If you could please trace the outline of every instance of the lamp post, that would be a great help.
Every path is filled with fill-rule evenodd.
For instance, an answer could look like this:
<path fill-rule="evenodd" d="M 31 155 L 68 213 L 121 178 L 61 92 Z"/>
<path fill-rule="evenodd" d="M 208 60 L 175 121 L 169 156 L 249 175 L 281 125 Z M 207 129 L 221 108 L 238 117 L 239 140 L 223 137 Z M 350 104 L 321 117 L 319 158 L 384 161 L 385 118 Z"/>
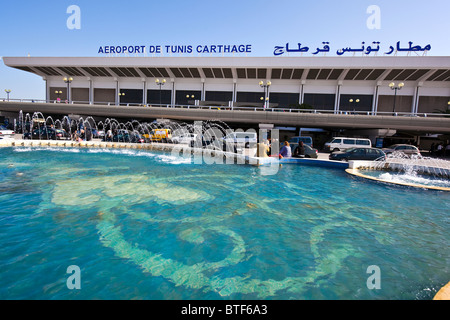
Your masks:
<path fill-rule="evenodd" d="M 186 95 L 186 98 L 189 99 L 189 98 L 194 99 L 195 96 L 193 95 L 188 95 L 190 94 Z M 195 101 L 194 104 L 195 106 Z"/>
<path fill-rule="evenodd" d="M 353 112 L 355 112 L 355 107 L 360 101 L 360 99 L 354 99 L 356 100 L 352 99 L 349 99 L 350 105 L 351 106 L 353 106 Z"/>
<path fill-rule="evenodd" d="M 260 99 L 263 103 L 263 107 L 265 107 L 265 103 L 270 99 L 268 97 L 264 98 L 265 97 L 260 97 Z"/>
<path fill-rule="evenodd" d="M 11 91 L 11 89 L 5 89 L 5 91 L 7 95 L 7 101 L 9 101 L 9 95 Z"/>
<path fill-rule="evenodd" d="M 162 101 L 162 86 L 166 83 L 166 79 L 161 80 L 161 81 L 158 79 L 155 80 L 155 82 L 157 86 L 158 84 L 160 93 L 159 98 L 160 102 L 159 100 L 159 103 L 161 107 Z"/>
<path fill-rule="evenodd" d="M 120 106 L 120 98 L 121 96 L 125 96 L 125 93 L 123 93 L 119 92 L 118 97 L 119 100 L 118 103 Z"/>
<path fill-rule="evenodd" d="M 60 91 L 56 90 L 55 93 L 57 96 L 57 102 L 60 102 L 60 95 L 63 93 L 61 92 L 63 91 L 59 90 Z"/>
<path fill-rule="evenodd" d="M 265 84 L 262 80 L 259 82 L 260 88 L 261 86 L 264 90 L 264 110 L 267 106 L 268 108 L 269 100 L 268 95 L 270 84 L 271 86 L 271 81 L 266 81 L 266 83 Z"/>
<path fill-rule="evenodd" d="M 63 80 L 67 85 L 67 99 L 70 104 L 70 97 L 71 99 L 70 92 L 70 84 L 73 80 L 73 78 L 72 77 L 66 78 L 68 77 L 64 77 Z"/>
<path fill-rule="evenodd" d="M 397 91 L 402 89 L 404 85 L 404 82 L 400 83 L 397 85 L 393 82 L 392 81 L 389 85 L 390 88 L 395 91 L 394 99 L 393 110 L 393 115 L 395 115 L 396 99 Z"/>

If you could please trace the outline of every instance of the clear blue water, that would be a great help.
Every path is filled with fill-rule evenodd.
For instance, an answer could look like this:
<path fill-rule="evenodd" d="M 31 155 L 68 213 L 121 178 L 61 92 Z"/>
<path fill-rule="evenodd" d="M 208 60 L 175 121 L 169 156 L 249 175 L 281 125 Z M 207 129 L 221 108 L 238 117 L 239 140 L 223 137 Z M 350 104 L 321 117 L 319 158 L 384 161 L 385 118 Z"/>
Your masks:
<path fill-rule="evenodd" d="M 276 175 L 263 175 L 260 168 L 244 165 L 201 165 L 167 154 L 124 150 L 2 148 L 0 152 L 0 299 L 431 299 L 440 287 L 450 280 L 449 221 L 450 193 L 386 185 L 353 177 L 340 170 L 296 165 L 283 165 Z M 68 290 L 66 283 L 69 265 L 78 265 L 81 271 L 81 289 Z M 381 289 L 369 290 L 366 284 L 368 277 L 367 268 L 372 265 L 379 266 Z"/>

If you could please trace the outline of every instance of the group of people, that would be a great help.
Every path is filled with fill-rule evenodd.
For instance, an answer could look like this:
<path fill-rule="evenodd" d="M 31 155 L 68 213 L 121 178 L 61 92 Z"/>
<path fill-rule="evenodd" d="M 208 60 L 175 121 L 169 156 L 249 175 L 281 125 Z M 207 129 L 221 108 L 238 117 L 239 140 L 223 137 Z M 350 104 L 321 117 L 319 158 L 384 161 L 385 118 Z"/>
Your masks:
<path fill-rule="evenodd" d="M 93 137 L 93 134 L 92 129 L 87 128 L 83 127 L 78 127 L 80 128 L 73 128 L 71 131 L 71 140 L 80 142 L 83 141 L 91 141 Z"/>
<path fill-rule="evenodd" d="M 288 141 L 285 141 L 282 146 L 278 155 L 279 159 L 286 158 L 294 157 L 299 158 L 303 158 L 305 155 L 305 148 L 304 144 L 301 140 L 293 153 L 290 144 Z M 260 157 L 267 157 L 270 152 L 270 146 L 271 146 L 269 141 L 264 142 L 266 143 L 258 143 L 258 149 L 257 149 L 259 158 Z"/>
<path fill-rule="evenodd" d="M 279 158 L 287 158 L 291 157 L 302 158 L 305 156 L 305 147 L 303 142 L 301 141 L 300 140 L 298 145 L 292 153 L 292 151 L 291 147 L 288 141 L 285 141 L 280 151 Z"/>
<path fill-rule="evenodd" d="M 443 145 L 445 144 L 442 142 L 438 143 L 432 143 L 432 144 L 429 151 L 430 153 L 430 155 L 434 155 L 438 157 L 445 157 L 450 156 L 450 143 L 447 143 L 447 145 Z"/>

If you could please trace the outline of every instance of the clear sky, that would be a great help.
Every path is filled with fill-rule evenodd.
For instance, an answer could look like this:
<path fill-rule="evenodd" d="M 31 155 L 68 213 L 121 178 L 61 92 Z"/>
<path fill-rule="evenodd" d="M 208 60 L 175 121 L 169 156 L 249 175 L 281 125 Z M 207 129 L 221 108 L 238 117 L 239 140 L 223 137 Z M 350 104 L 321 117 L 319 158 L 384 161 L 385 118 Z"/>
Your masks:
<path fill-rule="evenodd" d="M 431 45 L 429 56 L 450 56 L 450 20 L 448 16 L 450 9 L 450 0 L 397 0 L 393 1 L 379 0 L 317 0 L 313 1 L 291 0 L 238 0 L 217 1 L 209 0 L 174 0 L 166 1 L 142 0 L 115 1 L 97 0 L 44 0 L 40 1 L 4 0 L 0 9 L 0 29 L 3 37 L 0 46 L 0 56 L 98 56 L 99 46 L 138 45 L 181 45 L 250 44 L 253 51 L 246 56 L 273 56 L 275 46 L 290 43 L 294 45 L 298 43 L 315 48 L 320 46 L 324 40 L 330 42 L 331 51 L 344 47 L 361 48 L 361 42 L 368 44 L 378 40 L 386 50 L 399 41 L 407 45 L 409 40 L 421 46 Z M 7 67 L 0 60 L 0 97 L 5 97 L 4 89 L 12 89 L 11 98 L 45 98 L 44 82 L 41 77 Z M 71 4 L 80 7 L 80 29 L 68 29 L 67 20 L 72 16 L 66 10 Z M 371 4 L 380 7 L 379 29 L 369 29 L 366 22 L 372 15 L 366 11 Z"/>

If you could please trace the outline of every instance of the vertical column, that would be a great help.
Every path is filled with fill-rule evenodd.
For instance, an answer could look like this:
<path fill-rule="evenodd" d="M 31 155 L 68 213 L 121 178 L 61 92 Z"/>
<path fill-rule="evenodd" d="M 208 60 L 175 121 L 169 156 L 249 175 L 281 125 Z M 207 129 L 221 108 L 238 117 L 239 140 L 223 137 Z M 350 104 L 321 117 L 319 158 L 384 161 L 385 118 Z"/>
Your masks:
<path fill-rule="evenodd" d="M 301 82 L 300 90 L 299 99 L 299 103 L 300 105 L 303 104 L 304 98 L 304 81 Z"/>
<path fill-rule="evenodd" d="M 380 82 L 378 82 L 374 89 L 374 94 L 372 108 L 372 115 L 376 115 L 377 114 L 378 102 L 379 90 Z"/>
<path fill-rule="evenodd" d="M 46 102 L 49 102 L 50 96 L 50 89 L 48 83 L 48 79 L 47 81 L 46 77 L 43 77 L 44 82 L 45 80 L 46 94 Z"/>
<path fill-rule="evenodd" d="M 93 82 L 91 78 L 90 77 L 88 78 L 89 84 L 89 104 L 93 105 Z"/>
<path fill-rule="evenodd" d="M 418 113 L 419 101 L 420 97 L 419 93 L 420 87 L 424 84 L 421 82 L 419 82 L 415 89 L 413 99 L 411 111 L 413 114 L 417 114 Z"/>
<path fill-rule="evenodd" d="M 339 80 L 336 89 L 335 100 L 335 104 L 334 113 L 337 114 L 339 112 L 340 108 L 340 94 L 341 88 L 343 84 L 343 82 Z"/>
<path fill-rule="evenodd" d="M 147 103 L 147 83 L 145 78 L 140 79 L 142 80 L 143 86 L 143 96 L 142 100 L 143 98 L 142 104 L 145 106 Z"/>
<path fill-rule="evenodd" d="M 202 85 L 201 98 L 200 100 L 203 101 L 205 101 L 206 97 L 204 96 L 206 95 L 205 92 L 205 79 L 202 78 L 201 81 Z"/>
<path fill-rule="evenodd" d="M 171 98 L 171 106 L 173 107 L 175 105 L 176 101 L 176 91 L 175 93 L 176 88 L 175 83 L 175 79 L 173 78 L 171 78 L 172 87 Z"/>
<path fill-rule="evenodd" d="M 67 101 L 69 104 L 72 98 L 71 89 L 71 82 L 67 82 Z"/>
<path fill-rule="evenodd" d="M 306 84 L 306 80 L 302 80 L 301 84 L 302 83 L 301 101 L 301 104 L 305 103 L 304 102 L 304 98 L 305 94 L 304 85 Z"/>
<path fill-rule="evenodd" d="M 118 78 L 114 78 L 115 82 L 116 80 L 115 101 L 115 105 L 119 105 L 119 95 L 118 95 L 120 91 Z"/>

